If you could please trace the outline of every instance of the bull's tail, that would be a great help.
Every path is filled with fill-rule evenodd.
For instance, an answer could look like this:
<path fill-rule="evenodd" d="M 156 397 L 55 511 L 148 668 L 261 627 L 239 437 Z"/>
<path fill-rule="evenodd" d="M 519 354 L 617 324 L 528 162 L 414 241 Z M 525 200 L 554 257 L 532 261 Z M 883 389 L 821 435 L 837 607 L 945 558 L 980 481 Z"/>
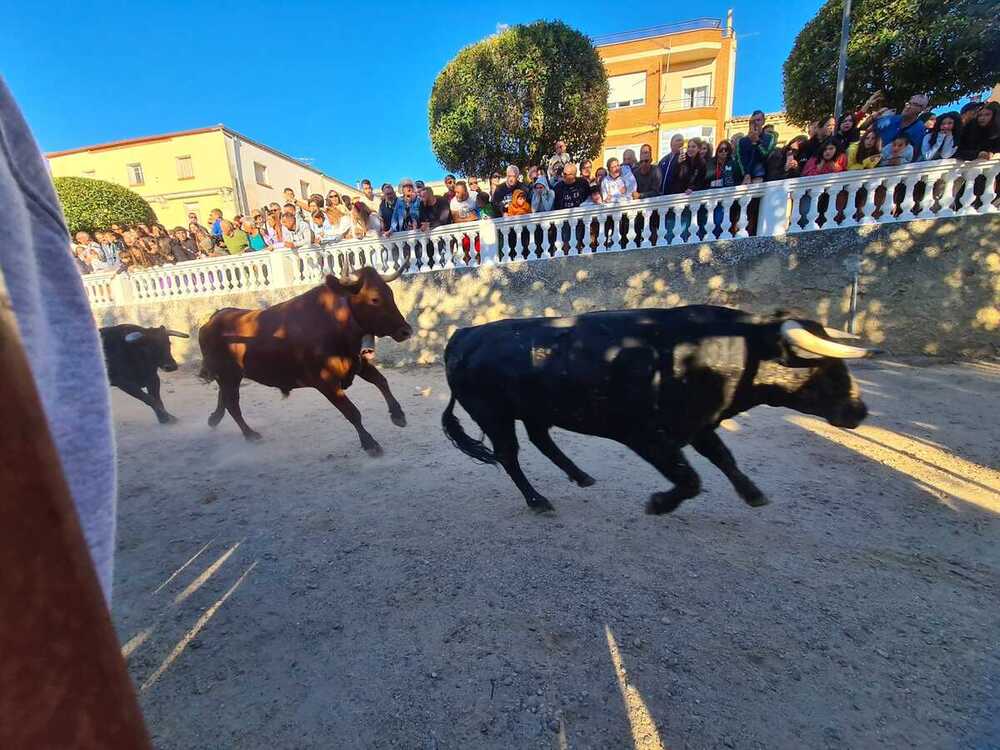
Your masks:
<path fill-rule="evenodd" d="M 442 427 L 449 440 L 461 451 L 475 460 L 486 464 L 497 465 L 498 461 L 494 453 L 480 440 L 475 440 L 467 435 L 458 419 L 453 412 L 456 400 L 453 394 L 442 416 Z"/>

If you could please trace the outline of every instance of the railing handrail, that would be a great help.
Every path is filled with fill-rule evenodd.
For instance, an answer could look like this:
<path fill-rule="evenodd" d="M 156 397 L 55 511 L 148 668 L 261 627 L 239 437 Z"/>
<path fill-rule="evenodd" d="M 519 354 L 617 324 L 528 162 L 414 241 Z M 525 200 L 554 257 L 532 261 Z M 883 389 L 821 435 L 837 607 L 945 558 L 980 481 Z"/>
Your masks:
<path fill-rule="evenodd" d="M 446 225 L 429 231 L 416 230 L 320 244 L 300 249 L 263 250 L 231 256 L 216 256 L 121 273 L 109 269 L 82 276 L 94 307 L 197 296 L 287 288 L 312 284 L 327 273 L 339 273 L 361 264 L 371 264 L 386 272 L 399 265 L 408 247 L 410 262 L 406 274 L 525 260 L 543 260 L 560 254 L 619 251 L 743 237 L 771 236 L 833 228 L 963 215 L 999 213 L 997 179 L 1000 174 L 1000 155 L 987 160 L 965 161 L 950 159 L 716 188 L 666 196 Z"/>
<path fill-rule="evenodd" d="M 722 23 L 720 19 L 709 17 L 701 17 L 693 19 L 620 32 L 615 32 L 592 37 L 592 43 L 596 46 L 605 46 L 610 44 L 644 39 L 674 33 L 703 29 L 722 29 Z"/>

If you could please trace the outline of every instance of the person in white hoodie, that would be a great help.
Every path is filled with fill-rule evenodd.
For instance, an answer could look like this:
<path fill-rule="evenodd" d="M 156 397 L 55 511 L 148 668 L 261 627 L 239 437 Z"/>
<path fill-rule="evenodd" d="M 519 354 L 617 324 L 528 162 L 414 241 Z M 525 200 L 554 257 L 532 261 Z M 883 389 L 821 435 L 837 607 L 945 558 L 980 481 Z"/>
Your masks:
<path fill-rule="evenodd" d="M 532 186 L 531 201 L 532 213 L 549 212 L 552 208 L 555 196 L 554 192 L 549 186 L 548 182 L 544 176 L 539 175 Z"/>
<path fill-rule="evenodd" d="M 607 176 L 601 181 L 601 191 L 603 202 L 612 204 L 632 201 L 632 195 L 637 189 L 636 181 L 630 169 L 622 167 L 618 159 L 614 157 L 607 160 Z"/>
<path fill-rule="evenodd" d="M 922 143 L 920 158 L 925 161 L 952 158 L 958 149 L 958 138 L 961 119 L 958 112 L 947 112 L 937 117 L 933 129 L 925 134 Z"/>

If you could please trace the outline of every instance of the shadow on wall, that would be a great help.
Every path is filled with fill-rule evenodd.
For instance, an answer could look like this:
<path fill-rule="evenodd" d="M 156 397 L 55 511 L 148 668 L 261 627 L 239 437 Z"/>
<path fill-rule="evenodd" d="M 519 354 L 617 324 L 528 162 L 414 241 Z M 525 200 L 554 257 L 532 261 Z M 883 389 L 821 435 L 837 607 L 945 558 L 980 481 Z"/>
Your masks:
<path fill-rule="evenodd" d="M 392 284 L 399 307 L 416 332 L 405 344 L 379 339 L 379 360 L 389 366 L 438 363 L 448 339 L 457 328 L 512 317 L 572 315 L 599 309 L 662 307 L 708 303 L 768 314 L 780 308 L 844 329 L 849 323 L 853 267 L 859 265 L 856 331 L 895 356 L 983 357 L 1000 353 L 1000 252 L 994 238 L 1000 235 L 1000 216 L 921 221 L 814 232 L 778 238 L 755 238 L 625 252 L 602 252 L 481 268 L 415 274 Z M 101 325 L 128 322 L 172 327 L 192 333 L 192 339 L 174 345 L 177 361 L 198 360 L 197 329 L 220 307 L 266 307 L 301 292 L 306 288 L 221 296 L 111 309 L 98 317 Z"/>

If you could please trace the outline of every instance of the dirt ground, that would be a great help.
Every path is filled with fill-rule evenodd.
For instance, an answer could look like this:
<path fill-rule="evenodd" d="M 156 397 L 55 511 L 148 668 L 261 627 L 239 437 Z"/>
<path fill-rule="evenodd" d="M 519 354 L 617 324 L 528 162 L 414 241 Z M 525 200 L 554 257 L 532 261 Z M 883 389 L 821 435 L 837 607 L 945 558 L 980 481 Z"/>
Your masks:
<path fill-rule="evenodd" d="M 691 452 L 706 490 L 669 517 L 643 515 L 647 495 L 668 485 L 653 469 L 618 444 L 554 430 L 555 440 L 598 484 L 576 488 L 521 435 L 524 471 L 558 509 L 552 518 L 532 515 L 505 474 L 471 461 L 447 443 L 439 423 L 447 392 L 441 368 L 386 372 L 410 420 L 407 428 L 393 427 L 376 389 L 358 380 L 349 392 L 387 455 L 375 460 L 361 452 L 354 430 L 315 392 L 297 391 L 289 398 L 251 383 L 242 390 L 244 415 L 266 439 L 248 446 L 228 416 L 215 432 L 204 424 L 216 395 L 187 369 L 165 376 L 164 399 L 181 423 L 161 428 L 147 408 L 116 390 L 113 397 L 120 449 L 120 500 L 113 615 L 157 748 L 487 748 L 748 748 L 1000 748 L 1000 365 L 993 363 L 919 367 L 885 362 L 854 368 L 873 414 L 860 430 L 849 433 L 791 412 L 762 407 L 728 425 L 722 437 L 773 503 L 759 510 L 744 506 L 719 472 Z M 459 409 L 470 435 L 480 434 Z"/>

